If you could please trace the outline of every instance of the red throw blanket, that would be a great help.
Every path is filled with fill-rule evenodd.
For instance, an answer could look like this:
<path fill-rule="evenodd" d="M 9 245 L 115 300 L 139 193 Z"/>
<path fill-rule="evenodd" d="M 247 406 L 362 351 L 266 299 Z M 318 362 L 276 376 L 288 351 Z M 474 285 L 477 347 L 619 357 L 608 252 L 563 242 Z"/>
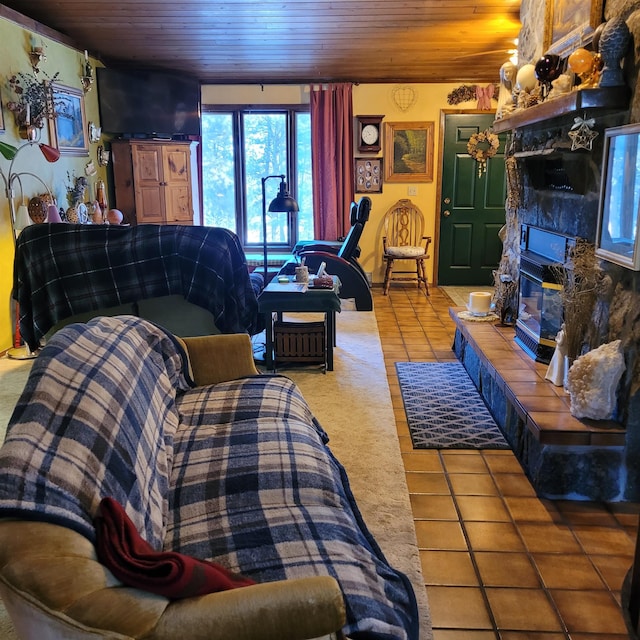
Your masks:
<path fill-rule="evenodd" d="M 174 552 L 157 552 L 140 535 L 120 504 L 111 498 L 107 497 L 101 500 L 99 513 L 94 520 L 96 531 L 96 549 L 99 560 L 124 584 L 173 599 L 184 598 L 256 584 L 249 578 L 235 574 L 218 564 Z"/>

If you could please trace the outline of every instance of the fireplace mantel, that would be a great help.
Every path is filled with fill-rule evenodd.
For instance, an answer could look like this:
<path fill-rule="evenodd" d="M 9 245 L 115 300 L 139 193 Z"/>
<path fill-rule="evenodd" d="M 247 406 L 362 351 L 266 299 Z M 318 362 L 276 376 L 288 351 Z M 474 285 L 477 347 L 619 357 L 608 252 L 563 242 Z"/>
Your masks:
<path fill-rule="evenodd" d="M 543 102 L 528 108 L 519 110 L 498 120 L 494 121 L 493 131 L 497 133 L 518 129 L 544 122 L 550 126 L 551 121 L 578 115 L 583 116 L 586 111 L 588 116 L 618 111 L 626 111 L 629 107 L 629 89 L 625 86 L 611 87 L 577 90 L 571 92 L 554 99 Z"/>

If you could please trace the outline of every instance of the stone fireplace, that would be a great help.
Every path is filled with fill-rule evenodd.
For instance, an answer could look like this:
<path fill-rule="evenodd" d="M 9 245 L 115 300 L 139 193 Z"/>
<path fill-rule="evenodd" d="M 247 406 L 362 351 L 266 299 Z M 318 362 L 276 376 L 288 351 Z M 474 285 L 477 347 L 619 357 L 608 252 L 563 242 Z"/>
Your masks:
<path fill-rule="evenodd" d="M 520 284 L 520 309 L 523 301 L 530 317 L 514 329 L 526 351 L 539 362 L 547 361 L 553 351 L 550 337 L 557 325 L 557 300 L 554 296 L 549 268 L 551 263 L 563 263 L 568 249 L 576 238 L 594 243 L 596 238 L 604 130 L 629 122 L 629 91 L 623 86 L 618 94 L 605 92 L 588 96 L 596 101 L 587 109 L 572 95 L 541 105 L 537 115 L 516 113 L 510 122 L 496 121 L 494 131 L 510 131 L 507 165 L 507 192 L 506 223 L 503 235 L 504 249 L 496 280 L 503 274 Z M 494 377 L 497 364 L 472 354 L 474 339 L 457 335 L 456 351 L 462 360 L 466 354 L 475 370 L 475 378 L 489 406 L 502 416 L 513 448 L 540 493 L 552 497 L 620 501 L 640 501 L 640 280 L 636 273 L 607 262 L 600 262 L 601 278 L 595 306 L 584 341 L 584 352 L 617 339 L 622 340 L 626 369 L 617 391 L 616 437 L 607 437 L 608 425 L 594 421 L 574 421 L 571 428 L 602 429 L 602 434 L 574 446 L 572 438 L 545 441 L 530 428 L 531 418 L 517 414 L 518 399 L 509 395 L 507 381 Z M 568 135 L 576 116 L 596 119 L 594 129 L 599 133 L 590 149 L 572 150 Z"/>

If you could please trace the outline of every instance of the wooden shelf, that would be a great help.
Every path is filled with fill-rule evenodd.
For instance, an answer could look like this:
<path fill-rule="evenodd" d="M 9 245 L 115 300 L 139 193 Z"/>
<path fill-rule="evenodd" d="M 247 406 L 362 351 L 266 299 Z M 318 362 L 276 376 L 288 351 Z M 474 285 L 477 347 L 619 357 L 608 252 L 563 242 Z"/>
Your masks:
<path fill-rule="evenodd" d="M 493 132 L 499 133 L 562 117 L 570 116 L 581 110 L 594 109 L 601 111 L 623 111 L 629 109 L 629 89 L 625 86 L 577 90 L 561 96 L 515 112 L 499 120 L 494 121 Z"/>

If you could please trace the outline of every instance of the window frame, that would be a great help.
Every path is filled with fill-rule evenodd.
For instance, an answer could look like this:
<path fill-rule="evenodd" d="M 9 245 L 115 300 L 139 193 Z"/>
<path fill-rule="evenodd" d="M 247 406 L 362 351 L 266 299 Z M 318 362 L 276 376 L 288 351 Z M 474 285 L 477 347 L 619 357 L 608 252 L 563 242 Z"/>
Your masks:
<path fill-rule="evenodd" d="M 218 113 L 231 115 L 233 142 L 234 146 L 235 214 L 236 233 L 243 247 L 246 252 L 254 252 L 264 247 L 262 242 L 248 243 L 248 216 L 246 196 L 246 166 L 244 128 L 244 116 L 251 114 L 286 114 L 286 133 L 287 155 L 286 180 L 290 192 L 293 198 L 298 200 L 297 186 L 298 182 L 297 166 L 298 162 L 297 145 L 297 113 L 310 113 L 310 106 L 306 104 L 275 104 L 257 105 L 235 104 L 202 104 L 201 108 L 203 117 L 207 114 Z M 298 218 L 296 213 L 288 217 L 288 229 L 289 243 L 268 243 L 268 249 L 275 251 L 291 251 L 298 241 Z M 271 195 L 267 194 L 267 207 Z M 269 181 L 269 185 L 276 184 L 276 181 Z M 271 197 L 275 197 L 275 190 Z"/>

